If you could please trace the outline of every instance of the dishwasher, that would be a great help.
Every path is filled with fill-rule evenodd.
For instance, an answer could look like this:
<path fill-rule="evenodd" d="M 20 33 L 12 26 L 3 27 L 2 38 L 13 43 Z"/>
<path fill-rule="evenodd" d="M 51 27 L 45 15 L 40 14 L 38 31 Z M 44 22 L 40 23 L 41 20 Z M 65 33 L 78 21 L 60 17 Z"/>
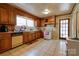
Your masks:
<path fill-rule="evenodd" d="M 23 37 L 22 33 L 12 33 L 12 48 L 16 47 L 23 44 Z"/>

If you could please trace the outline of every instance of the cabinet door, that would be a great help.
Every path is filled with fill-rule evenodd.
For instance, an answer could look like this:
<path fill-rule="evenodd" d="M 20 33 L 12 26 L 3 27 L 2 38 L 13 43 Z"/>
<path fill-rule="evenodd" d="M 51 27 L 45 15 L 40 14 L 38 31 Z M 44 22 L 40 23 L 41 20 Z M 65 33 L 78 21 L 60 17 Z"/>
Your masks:
<path fill-rule="evenodd" d="M 0 39 L 0 53 L 3 49 L 4 51 L 4 39 Z"/>
<path fill-rule="evenodd" d="M 40 30 L 38 33 L 38 38 L 40 38 Z"/>
<path fill-rule="evenodd" d="M 32 41 L 33 39 L 33 34 L 31 33 L 29 33 L 29 41 Z"/>
<path fill-rule="evenodd" d="M 44 35 L 42 31 L 40 31 L 40 37 L 43 38 L 43 34 Z"/>
<path fill-rule="evenodd" d="M 14 25 L 16 24 L 16 19 L 15 12 L 13 8 L 9 9 L 9 24 Z"/>
<path fill-rule="evenodd" d="M 37 27 L 40 27 L 41 25 L 41 20 L 39 19 L 37 19 Z"/>
<path fill-rule="evenodd" d="M 29 33 L 28 32 L 24 32 L 23 35 L 23 43 L 25 43 L 29 42 Z"/>
<path fill-rule="evenodd" d="M 8 43 L 11 42 L 7 39 L 6 41 L 6 39 L 2 39 L 1 41 L 0 39 L 0 52 L 6 51 L 7 50 L 11 48 L 11 45 Z"/>
<path fill-rule="evenodd" d="M 6 8 L 0 8 L 0 24 L 8 24 L 8 14 L 9 14 Z"/>
<path fill-rule="evenodd" d="M 34 32 L 33 35 L 33 40 L 37 39 L 36 38 L 36 32 Z"/>
<path fill-rule="evenodd" d="M 3 40 L 4 39 L 0 38 L 0 53 L 2 49 L 3 51 L 2 44 L 3 46 L 2 42 Z"/>
<path fill-rule="evenodd" d="M 37 30 L 36 32 L 36 40 L 37 38 Z"/>
<path fill-rule="evenodd" d="M 7 50 L 11 48 L 12 46 L 12 40 L 10 36 L 11 35 L 6 34 L 2 35 L 5 36 L 1 38 L 3 39 L 0 39 L 0 52 L 6 51 Z"/>

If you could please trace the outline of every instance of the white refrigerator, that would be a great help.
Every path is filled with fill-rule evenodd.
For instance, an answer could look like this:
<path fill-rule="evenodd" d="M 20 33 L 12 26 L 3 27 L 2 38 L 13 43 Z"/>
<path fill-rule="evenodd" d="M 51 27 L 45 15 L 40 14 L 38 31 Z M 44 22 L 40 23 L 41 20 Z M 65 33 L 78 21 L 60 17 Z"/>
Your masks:
<path fill-rule="evenodd" d="M 44 35 L 44 39 L 52 39 L 53 30 L 54 26 L 53 25 L 49 25 L 45 27 L 44 28 L 44 32 L 43 30 Z"/>

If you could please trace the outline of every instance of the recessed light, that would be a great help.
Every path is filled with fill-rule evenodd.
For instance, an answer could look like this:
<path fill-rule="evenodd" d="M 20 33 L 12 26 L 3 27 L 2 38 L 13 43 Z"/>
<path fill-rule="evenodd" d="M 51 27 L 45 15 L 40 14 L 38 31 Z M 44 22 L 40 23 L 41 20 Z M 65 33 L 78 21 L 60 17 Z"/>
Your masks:
<path fill-rule="evenodd" d="M 43 10 L 46 11 L 50 11 L 47 9 Z"/>
<path fill-rule="evenodd" d="M 46 9 L 41 13 L 46 14 L 50 13 L 51 12 L 47 9 Z"/>
<path fill-rule="evenodd" d="M 41 13 L 45 14 L 48 14 L 50 12 L 45 11 Z"/>

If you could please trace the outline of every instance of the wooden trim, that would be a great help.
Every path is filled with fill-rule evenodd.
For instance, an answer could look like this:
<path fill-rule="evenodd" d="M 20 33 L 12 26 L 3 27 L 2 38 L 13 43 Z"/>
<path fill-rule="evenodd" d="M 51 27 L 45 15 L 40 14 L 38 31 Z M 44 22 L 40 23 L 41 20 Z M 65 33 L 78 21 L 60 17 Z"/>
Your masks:
<path fill-rule="evenodd" d="M 56 15 L 55 18 L 55 26 L 53 27 L 56 27 Z"/>
<path fill-rule="evenodd" d="M 59 39 L 61 39 L 60 34 L 60 21 L 63 19 L 60 19 L 59 22 Z"/>
<path fill-rule="evenodd" d="M 72 13 L 66 13 L 68 14 L 64 14 L 56 15 L 56 17 L 60 16 L 69 15 Z"/>
<path fill-rule="evenodd" d="M 70 19 L 68 17 L 68 36 L 70 36 Z"/>
<path fill-rule="evenodd" d="M 78 13 L 77 11 L 76 16 L 76 38 L 78 38 L 77 35 L 78 37 L 77 33 L 77 29 L 79 28 L 77 28 L 78 26 L 77 22 L 78 24 L 77 20 L 79 19 L 77 19 Z"/>
<path fill-rule="evenodd" d="M 71 13 L 70 11 L 71 15 L 74 9 L 77 4 L 75 3 L 73 7 Z"/>
<path fill-rule="evenodd" d="M 61 38 L 60 35 L 60 27 L 61 29 L 60 22 L 61 20 L 65 20 L 68 19 L 68 37 L 70 34 L 70 19 L 68 18 L 64 19 L 60 19 L 59 22 L 59 39 L 64 39 L 66 38 Z"/>

